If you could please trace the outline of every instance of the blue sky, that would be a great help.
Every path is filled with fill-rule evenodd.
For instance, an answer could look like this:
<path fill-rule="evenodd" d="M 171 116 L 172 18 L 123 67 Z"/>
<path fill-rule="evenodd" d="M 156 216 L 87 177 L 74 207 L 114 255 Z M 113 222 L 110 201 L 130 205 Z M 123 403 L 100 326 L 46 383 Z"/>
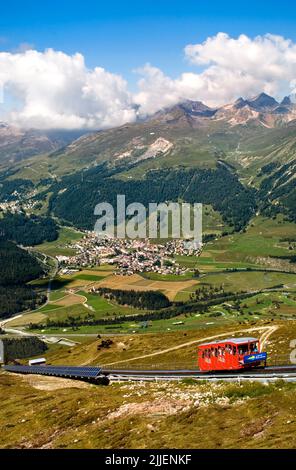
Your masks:
<path fill-rule="evenodd" d="M 71 54 L 78 51 L 83 54 L 89 67 L 99 65 L 114 73 L 120 73 L 133 87 L 138 77 L 132 71 L 148 61 L 172 77 L 176 77 L 180 72 L 194 70 L 184 58 L 183 48 L 188 44 L 201 42 L 220 31 L 226 32 L 233 37 L 243 33 L 251 37 L 268 32 L 296 40 L 296 4 L 288 0 L 276 1 L 272 0 L 266 1 L 205 1 L 172 1 L 117 1 L 105 2 L 90 0 L 79 1 L 53 0 L 44 2 L 28 1 L 2 2 L 0 14 L 0 50 L 14 51 L 23 43 L 32 44 L 38 51 L 50 47 Z"/>
<path fill-rule="evenodd" d="M 271 94 L 280 100 L 286 95 L 296 96 L 296 3 L 286 0 L 213 1 L 185 0 L 132 1 L 54 0 L 42 2 L 18 0 L 2 2 L 0 10 L 0 86 L 3 90 L 4 102 L 0 104 L 0 118 L 21 126 L 44 128 L 106 128 L 134 121 L 140 116 L 146 116 L 187 99 L 202 101 L 212 107 L 221 106 L 242 96 L 248 98 L 263 92 Z M 135 73 L 141 67 L 141 73 Z"/>

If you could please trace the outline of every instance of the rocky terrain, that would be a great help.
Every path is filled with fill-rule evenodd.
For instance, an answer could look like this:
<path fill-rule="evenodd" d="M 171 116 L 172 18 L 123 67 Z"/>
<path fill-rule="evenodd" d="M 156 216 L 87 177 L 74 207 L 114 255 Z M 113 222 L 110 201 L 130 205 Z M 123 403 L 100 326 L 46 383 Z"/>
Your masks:
<path fill-rule="evenodd" d="M 32 129 L 25 130 L 0 122 L 0 162 L 7 167 L 13 166 L 23 159 L 36 155 L 40 156 L 27 163 L 33 170 L 37 172 L 41 154 L 51 154 L 48 164 L 58 175 L 70 167 L 74 171 L 80 168 L 85 168 L 102 161 L 131 161 L 139 164 L 152 157 L 168 153 L 177 157 L 168 159 L 171 165 L 182 164 L 189 147 L 193 158 L 190 165 L 200 164 L 208 161 L 210 152 L 212 162 L 217 156 L 236 157 L 230 153 L 236 151 L 240 161 L 255 147 L 258 151 L 259 139 L 262 145 L 267 137 L 268 148 L 281 136 L 280 143 L 286 145 L 284 141 L 294 129 L 296 118 L 296 106 L 288 96 L 280 102 L 263 93 L 251 99 L 240 98 L 234 102 L 213 110 L 199 101 L 186 101 L 170 108 L 161 110 L 143 120 L 105 131 L 92 132 L 85 135 L 85 131 L 40 131 Z M 17 168 L 23 168 L 21 163 Z M 296 132 L 292 132 L 293 138 Z"/>

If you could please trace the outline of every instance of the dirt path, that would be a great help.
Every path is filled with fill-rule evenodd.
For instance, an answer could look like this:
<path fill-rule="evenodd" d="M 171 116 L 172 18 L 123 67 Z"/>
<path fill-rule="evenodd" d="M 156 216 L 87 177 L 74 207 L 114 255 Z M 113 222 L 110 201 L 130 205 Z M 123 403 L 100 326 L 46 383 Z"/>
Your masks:
<path fill-rule="evenodd" d="M 103 367 L 115 365 L 138 360 L 144 359 L 148 357 L 152 357 L 163 354 L 173 351 L 199 343 L 202 343 L 206 341 L 210 341 L 220 337 L 224 337 L 228 335 L 224 333 L 223 334 L 219 334 L 195 340 L 188 342 L 159 351 L 152 353 L 128 359 L 117 361 L 110 363 L 104 364 Z M 265 344 L 268 338 L 279 326 L 275 326 L 255 327 L 242 330 L 238 330 L 230 331 L 229 334 L 232 334 L 255 331 L 264 331 L 260 338 L 261 345 L 261 349 Z"/>
<path fill-rule="evenodd" d="M 261 335 L 260 340 L 261 351 L 264 351 L 268 339 L 279 327 L 275 325 L 271 327 L 270 328 L 270 329 L 266 331 Z"/>
<path fill-rule="evenodd" d="M 15 315 L 11 317 L 0 322 L 0 328 L 3 328 L 7 323 L 22 317 L 24 315 L 22 314 L 19 314 Z"/>

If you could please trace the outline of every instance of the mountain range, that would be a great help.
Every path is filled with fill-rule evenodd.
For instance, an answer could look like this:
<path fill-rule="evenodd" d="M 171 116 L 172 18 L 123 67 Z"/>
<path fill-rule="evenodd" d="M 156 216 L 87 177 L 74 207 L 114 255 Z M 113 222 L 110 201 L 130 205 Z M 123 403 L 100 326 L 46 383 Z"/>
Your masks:
<path fill-rule="evenodd" d="M 178 110 L 193 118 L 211 118 L 211 120 L 219 120 L 223 119 L 233 125 L 244 124 L 251 120 L 257 121 L 258 124 L 269 127 L 273 127 L 281 123 L 287 123 L 296 119 L 296 106 L 288 95 L 280 103 L 272 97 L 264 93 L 262 93 L 251 99 L 245 99 L 241 97 L 233 103 L 217 108 L 210 108 L 201 102 L 188 100 L 169 109 L 160 112 L 150 118 L 153 119 L 156 117 L 166 116 Z"/>
<path fill-rule="evenodd" d="M 84 209 L 89 200 L 94 205 L 98 199 L 98 186 L 101 187 L 101 197 L 112 199 L 112 191 L 127 191 L 132 201 L 133 195 L 148 201 L 150 186 L 158 197 L 192 199 L 193 195 L 222 213 L 225 222 L 241 229 L 255 212 L 261 211 L 272 216 L 281 211 L 290 219 L 296 220 L 296 191 L 295 182 L 296 156 L 296 106 L 288 96 L 280 102 L 264 93 L 251 99 L 240 98 L 233 103 L 214 109 L 198 101 L 185 101 L 139 121 L 108 130 L 92 132 L 76 132 L 22 130 L 3 124 L 0 128 L 0 202 L 14 197 L 31 198 L 33 191 L 41 209 L 81 228 L 89 228 L 92 224 L 87 219 L 91 213 Z M 159 185 L 164 187 L 169 180 L 175 191 L 159 190 Z M 203 189 L 203 193 L 188 179 L 190 175 Z M 223 188 L 223 201 L 219 201 L 218 185 Z M 227 183 L 232 186 L 231 202 L 227 193 Z M 235 197 L 241 198 L 241 202 L 232 202 Z M 209 190 L 206 181 L 213 186 Z"/>
<path fill-rule="evenodd" d="M 225 124 L 231 127 L 253 124 L 261 127 L 274 128 L 287 125 L 296 121 L 296 104 L 287 96 L 280 102 L 262 92 L 261 94 L 251 99 L 240 98 L 233 103 L 217 108 L 211 108 L 199 101 L 192 101 L 188 100 L 159 112 L 133 124 L 128 124 L 119 128 L 123 130 L 127 126 L 135 126 L 143 124 L 158 125 L 167 125 L 197 128 L 206 126 L 210 127 L 216 124 Z M 70 145 L 66 152 L 83 145 L 87 145 L 95 140 L 102 132 L 91 132 L 82 129 L 73 131 L 53 130 L 22 129 L 4 122 L 0 122 L 0 164 L 10 165 L 35 155 L 51 153 Z M 72 145 L 75 140 L 86 133 L 87 137 Z M 105 131 L 108 135 L 111 131 Z"/>
<path fill-rule="evenodd" d="M 84 168 L 89 168 L 105 161 L 112 165 L 137 164 L 137 168 L 129 170 L 130 176 L 144 174 L 148 169 L 179 166 L 177 165 L 214 167 L 218 159 L 223 159 L 236 167 L 242 175 L 252 175 L 265 164 L 275 160 L 285 161 L 293 156 L 296 133 L 296 106 L 289 97 L 285 97 L 280 104 L 273 98 L 263 93 L 253 99 L 245 100 L 241 98 L 234 103 L 215 109 L 210 108 L 198 101 L 186 101 L 164 110 L 160 111 L 143 121 L 126 124 L 117 128 L 91 133 L 83 136 L 51 154 L 42 162 L 47 165 L 49 174 L 58 176 Z M 37 165 L 36 158 L 31 167 Z"/>
<path fill-rule="evenodd" d="M 86 131 L 65 131 L 53 130 L 43 131 L 35 129 L 22 129 L 14 125 L 10 125 L 4 122 L 0 122 L 0 164 L 6 164 L 10 165 L 34 155 L 49 153 L 66 145 L 79 137 L 79 136 Z"/>

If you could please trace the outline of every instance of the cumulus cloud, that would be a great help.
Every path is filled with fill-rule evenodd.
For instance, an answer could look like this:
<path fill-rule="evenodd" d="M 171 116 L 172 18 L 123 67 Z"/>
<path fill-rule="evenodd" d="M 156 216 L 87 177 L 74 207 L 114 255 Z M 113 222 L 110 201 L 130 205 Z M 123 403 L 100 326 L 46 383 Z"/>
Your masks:
<path fill-rule="evenodd" d="M 211 106 L 216 106 L 224 104 L 241 96 L 248 98 L 262 92 L 280 97 L 285 94 L 295 93 L 296 61 L 296 44 L 291 41 L 279 36 L 269 34 L 252 39 L 245 35 L 241 35 L 237 38 L 232 38 L 224 33 L 220 33 L 199 44 L 187 45 L 185 49 L 185 56 L 191 64 L 199 66 L 203 69 L 200 73 L 184 73 L 174 81 L 166 76 L 159 70 L 148 65 L 141 70 L 143 77 L 139 82 L 139 92 L 135 98 L 141 106 L 141 112 L 145 114 L 155 111 L 157 105 L 161 107 L 187 99 L 200 100 Z"/>
<path fill-rule="evenodd" d="M 43 53 L 33 50 L 27 50 L 16 53 L 0 53 L 0 84 L 4 89 L 6 95 L 13 95 L 20 104 L 17 110 L 13 110 L 6 116 L 7 120 L 22 127 L 55 128 L 71 129 L 76 128 L 105 128 L 122 124 L 135 119 L 136 115 L 132 101 L 132 97 L 128 90 L 127 84 L 122 77 L 108 72 L 102 68 L 98 67 L 90 70 L 86 67 L 82 54 L 69 55 L 49 49 Z"/>
<path fill-rule="evenodd" d="M 199 100 L 211 106 L 218 106 L 234 100 L 241 96 L 249 98 L 263 91 L 277 97 L 296 92 L 296 44 L 284 37 L 269 34 L 253 38 L 243 35 L 233 38 L 223 32 L 216 35 L 208 38 L 202 43 L 187 45 L 184 50 L 185 56 L 190 64 L 198 67 L 196 72 L 185 72 L 175 79 L 165 75 L 163 71 L 148 64 L 137 71 L 141 76 L 138 85 L 138 90 L 133 94 L 129 91 L 127 82 L 119 75 L 111 73 L 100 67 L 89 69 L 86 65 L 83 56 L 78 53 L 70 55 L 50 49 L 43 52 L 39 52 L 26 45 L 14 53 L 0 52 L 0 83 L 4 88 L 6 96 L 13 95 L 13 103 L 17 103 L 16 109 L 10 109 L 4 119 L 23 127 L 52 128 L 77 128 L 102 129 L 136 121 L 137 115 L 144 116 L 173 105 L 186 99 Z"/>

